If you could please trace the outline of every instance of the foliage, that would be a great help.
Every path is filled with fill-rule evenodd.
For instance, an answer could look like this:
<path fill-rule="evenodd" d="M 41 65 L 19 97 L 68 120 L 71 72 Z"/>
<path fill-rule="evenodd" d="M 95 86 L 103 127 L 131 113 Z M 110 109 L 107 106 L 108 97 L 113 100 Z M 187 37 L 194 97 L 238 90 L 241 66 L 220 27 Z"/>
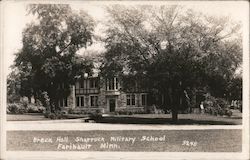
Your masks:
<path fill-rule="evenodd" d="M 227 95 L 229 98 L 229 100 L 242 100 L 242 77 L 238 76 L 233 78 L 229 81 L 229 83 L 227 87 Z"/>
<path fill-rule="evenodd" d="M 131 109 L 127 108 L 129 109 L 121 109 L 115 112 L 116 115 L 126 115 L 141 114 L 146 114 L 147 112 L 143 109 L 136 108 L 138 109 L 134 108 L 136 109 L 130 108 Z"/>
<path fill-rule="evenodd" d="M 236 69 L 240 66 L 242 59 L 242 44 L 239 32 L 240 25 L 231 21 L 227 18 L 223 17 L 209 17 L 200 13 L 195 13 L 194 11 L 184 9 L 179 6 L 158 6 L 154 7 L 144 6 L 139 6 L 127 7 L 119 5 L 114 5 L 107 8 L 107 11 L 110 16 L 107 24 L 106 37 L 104 40 L 106 47 L 105 59 L 101 68 L 103 75 L 117 75 L 121 77 L 124 75 L 132 75 L 136 79 L 143 79 L 148 82 L 146 86 L 156 95 L 164 95 L 168 100 L 167 104 L 171 108 L 173 115 L 173 120 L 177 120 L 177 116 L 178 110 L 182 110 L 188 107 L 184 92 L 188 87 L 191 90 L 197 87 L 203 87 L 208 86 L 211 93 L 217 97 L 224 97 L 228 83 L 234 75 Z"/>
<path fill-rule="evenodd" d="M 102 113 L 98 110 L 96 110 L 96 111 L 89 114 L 89 118 L 94 120 L 97 121 L 102 119 Z"/>
<path fill-rule="evenodd" d="M 75 77 L 80 76 L 85 72 L 91 73 L 92 63 L 88 60 L 76 55 L 76 52 L 83 47 L 86 47 L 92 43 L 92 37 L 94 29 L 94 22 L 88 14 L 82 11 L 78 13 L 72 10 L 69 5 L 59 4 L 33 4 L 28 6 L 27 11 L 36 19 L 24 29 L 22 38 L 23 48 L 16 54 L 15 65 L 20 74 L 21 89 L 26 93 L 22 95 L 30 94 L 40 99 L 44 106 L 52 112 L 59 110 L 58 101 L 59 99 L 63 98 L 69 94 L 70 85 L 75 83 Z M 48 104 L 44 97 L 45 91 L 49 99 Z"/>
<path fill-rule="evenodd" d="M 57 111 L 53 113 L 49 112 L 45 112 L 44 115 L 45 118 L 49 118 L 53 120 L 57 119 L 61 119 L 65 118 L 64 113 L 59 111 Z"/>
<path fill-rule="evenodd" d="M 30 103 L 32 104 L 25 102 L 27 101 L 22 101 L 18 103 L 9 103 L 7 106 L 7 113 L 10 114 L 17 114 L 32 113 L 43 113 L 45 110 L 46 109 L 42 106 L 34 104 Z"/>
<path fill-rule="evenodd" d="M 19 112 L 19 105 L 15 103 L 11 104 L 8 104 L 7 109 L 7 113 L 12 114 L 18 114 Z"/>
<path fill-rule="evenodd" d="M 7 102 L 10 103 L 18 102 L 19 101 L 21 97 L 20 92 L 20 75 L 17 70 L 14 70 L 8 75 L 7 80 Z"/>
<path fill-rule="evenodd" d="M 221 98 L 216 98 L 212 96 L 207 96 L 206 99 L 203 104 L 204 104 L 205 113 L 211 114 L 214 115 L 221 115 L 221 116 L 223 115 L 232 116 L 232 111 L 230 110 L 230 106 L 228 102 L 225 99 Z"/>
<path fill-rule="evenodd" d="M 43 106 L 32 104 L 28 104 L 27 109 L 27 113 L 42 113 L 46 110 L 45 109 Z"/>

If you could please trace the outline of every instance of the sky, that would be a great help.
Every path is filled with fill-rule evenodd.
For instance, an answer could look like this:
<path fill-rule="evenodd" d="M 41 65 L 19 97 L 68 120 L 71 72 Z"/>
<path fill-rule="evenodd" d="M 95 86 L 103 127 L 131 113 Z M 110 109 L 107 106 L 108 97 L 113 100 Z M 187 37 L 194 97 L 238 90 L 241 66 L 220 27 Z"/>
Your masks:
<path fill-rule="evenodd" d="M 116 3 L 127 5 L 145 4 L 154 5 L 161 5 L 163 4 L 168 5 L 179 4 L 185 7 L 190 8 L 196 11 L 202 12 L 209 15 L 216 16 L 229 16 L 232 20 L 237 21 L 241 21 L 243 24 L 243 28 L 247 26 L 249 18 L 248 7 L 249 5 L 247 1 L 193 1 L 195 2 L 189 1 L 141 1 L 80 1 L 82 2 L 74 1 L 67 1 L 67 3 L 70 3 L 71 7 L 76 10 L 82 9 L 88 13 L 96 20 L 101 22 L 101 21 L 105 20 L 106 14 L 104 8 L 105 5 L 118 4 Z M 11 72 L 10 66 L 13 65 L 14 55 L 22 46 L 22 32 L 25 27 L 27 23 L 31 22 L 32 17 L 27 15 L 26 10 L 26 6 L 30 1 L 7 1 L 3 6 L 3 41 L 4 61 L 5 73 L 6 75 Z M 97 44 L 87 49 L 90 50 L 100 50 L 104 48 L 101 44 Z M 97 26 L 97 30 L 101 31 L 103 29 Z M 46 3 L 53 3 L 53 1 L 46 1 Z M 61 2 L 66 2 L 65 0 Z"/>

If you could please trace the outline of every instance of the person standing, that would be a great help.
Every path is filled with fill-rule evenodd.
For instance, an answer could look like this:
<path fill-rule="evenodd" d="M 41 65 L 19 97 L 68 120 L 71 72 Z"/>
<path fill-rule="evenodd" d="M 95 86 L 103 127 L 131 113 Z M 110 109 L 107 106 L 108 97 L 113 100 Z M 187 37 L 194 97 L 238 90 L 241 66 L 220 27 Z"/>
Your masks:
<path fill-rule="evenodd" d="M 203 115 L 204 113 L 204 106 L 203 102 L 201 102 L 200 107 L 200 111 Z"/>

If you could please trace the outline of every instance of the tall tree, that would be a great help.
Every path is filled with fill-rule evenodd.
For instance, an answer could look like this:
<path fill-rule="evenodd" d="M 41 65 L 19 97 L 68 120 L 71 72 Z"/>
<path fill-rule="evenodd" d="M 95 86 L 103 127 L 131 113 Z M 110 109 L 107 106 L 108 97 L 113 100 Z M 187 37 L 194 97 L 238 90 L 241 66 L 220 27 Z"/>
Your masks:
<path fill-rule="evenodd" d="M 80 75 L 84 72 L 91 73 L 92 63 L 76 55 L 76 52 L 81 48 L 92 44 L 92 38 L 95 24 L 92 18 L 86 13 L 82 11 L 78 12 L 72 10 L 69 5 L 59 4 L 32 4 L 27 7 L 27 11 L 35 17 L 35 21 L 27 25 L 23 32 L 22 43 L 23 41 L 23 46 L 20 52 L 16 54 L 15 65 L 20 71 L 26 73 L 25 77 L 28 81 L 33 94 L 42 100 L 45 91 L 48 96 L 50 105 L 50 111 L 53 112 L 59 109 L 58 100 L 66 97 L 69 93 L 70 84 L 74 84 L 75 77 Z M 21 81 L 25 81 L 24 77 Z M 63 85 L 63 89 L 59 87 Z M 44 103 L 44 100 L 40 101 Z"/>
<path fill-rule="evenodd" d="M 218 89 L 213 85 L 219 82 L 226 82 L 230 79 L 241 62 L 241 55 L 242 51 L 240 38 L 238 38 L 237 33 L 240 26 L 231 22 L 224 17 L 220 18 L 209 17 L 178 6 L 160 6 L 156 7 L 142 6 L 124 7 L 126 6 L 115 5 L 106 9 L 111 17 L 108 22 L 105 41 L 107 50 L 105 56 L 108 61 L 103 66 L 104 71 L 109 72 L 111 67 L 121 74 L 125 73 L 133 75 L 136 77 L 142 77 L 149 82 L 148 85 L 154 93 L 163 94 L 168 101 L 168 105 L 172 111 L 173 120 L 177 122 L 177 117 L 178 111 L 183 109 L 184 103 L 187 96 L 186 90 L 200 86 L 209 86 L 214 92 Z M 223 93 L 214 93 L 219 95 L 224 94 Z"/>

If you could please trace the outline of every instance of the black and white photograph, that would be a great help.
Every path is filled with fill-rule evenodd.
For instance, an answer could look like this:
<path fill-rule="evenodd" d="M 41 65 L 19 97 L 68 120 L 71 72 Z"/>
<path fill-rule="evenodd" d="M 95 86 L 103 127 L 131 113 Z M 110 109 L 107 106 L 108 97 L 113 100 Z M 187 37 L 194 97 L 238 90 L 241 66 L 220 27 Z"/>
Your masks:
<path fill-rule="evenodd" d="M 249 159 L 249 2 L 245 1 L 101 1 L 28 1 L 2 0 L 1 5 L 1 69 L 1 152 L 0 159 L 6 160 L 53 159 L 69 160 L 74 159 L 217 159 L 226 159 L 245 160 Z"/>

